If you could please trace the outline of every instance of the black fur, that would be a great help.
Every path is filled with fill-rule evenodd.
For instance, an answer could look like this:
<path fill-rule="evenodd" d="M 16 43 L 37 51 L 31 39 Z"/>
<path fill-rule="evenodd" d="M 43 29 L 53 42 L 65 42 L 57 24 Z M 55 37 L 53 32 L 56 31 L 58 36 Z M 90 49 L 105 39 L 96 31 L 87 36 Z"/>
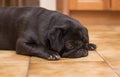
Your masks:
<path fill-rule="evenodd" d="M 67 16 L 55 11 L 51 11 L 43 8 L 37 7 L 24 7 L 20 8 L 14 7 L 8 7 L 2 8 L 1 6 L 0 11 L 0 49 L 12 50 L 16 50 L 16 53 L 19 54 L 33 56 L 41 57 L 50 60 L 57 60 L 61 58 L 59 57 L 67 57 L 74 58 L 83 57 L 88 55 L 88 50 L 95 50 L 96 48 L 97 47 L 93 44 L 89 44 L 88 30 L 78 22 L 78 21 Z"/>

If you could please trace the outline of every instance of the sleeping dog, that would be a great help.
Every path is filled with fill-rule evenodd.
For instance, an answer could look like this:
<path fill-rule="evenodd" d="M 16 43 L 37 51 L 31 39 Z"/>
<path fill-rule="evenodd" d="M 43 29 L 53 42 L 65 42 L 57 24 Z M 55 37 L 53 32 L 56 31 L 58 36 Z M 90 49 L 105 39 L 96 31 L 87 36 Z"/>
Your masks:
<path fill-rule="evenodd" d="M 15 7 L 1 7 L 0 10 L 0 49 L 5 50 L 16 50 L 16 53 L 19 54 L 24 55 L 35 56 L 50 60 L 58 60 L 62 57 L 67 58 L 75 58 L 84 57 L 88 55 L 88 50 L 94 50 L 96 49 L 96 45 L 89 42 L 88 29 L 83 26 L 76 20 L 71 18 L 72 17 L 67 16 L 55 11 L 51 11 L 43 8 L 37 7 L 23 7 L 19 8 Z"/>

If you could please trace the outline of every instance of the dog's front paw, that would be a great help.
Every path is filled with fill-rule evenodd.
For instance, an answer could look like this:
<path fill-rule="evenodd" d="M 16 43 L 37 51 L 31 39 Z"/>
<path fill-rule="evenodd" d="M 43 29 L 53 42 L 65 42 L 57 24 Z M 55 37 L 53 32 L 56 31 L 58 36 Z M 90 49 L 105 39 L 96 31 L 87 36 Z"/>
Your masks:
<path fill-rule="evenodd" d="M 58 55 L 53 54 L 52 56 L 51 54 L 48 58 L 48 60 L 59 60 L 61 58 L 60 55 Z"/>
<path fill-rule="evenodd" d="M 49 54 L 48 60 L 59 60 L 61 58 L 59 54 L 56 52 L 52 52 L 52 50 Z"/>

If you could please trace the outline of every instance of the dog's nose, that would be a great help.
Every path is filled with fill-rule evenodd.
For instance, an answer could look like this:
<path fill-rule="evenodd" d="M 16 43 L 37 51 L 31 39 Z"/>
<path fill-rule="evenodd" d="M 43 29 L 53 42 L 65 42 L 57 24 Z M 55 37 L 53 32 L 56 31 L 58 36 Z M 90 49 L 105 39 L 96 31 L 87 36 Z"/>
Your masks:
<path fill-rule="evenodd" d="M 94 50 L 98 47 L 94 44 L 90 43 L 88 45 L 87 43 L 86 49 L 90 50 Z"/>

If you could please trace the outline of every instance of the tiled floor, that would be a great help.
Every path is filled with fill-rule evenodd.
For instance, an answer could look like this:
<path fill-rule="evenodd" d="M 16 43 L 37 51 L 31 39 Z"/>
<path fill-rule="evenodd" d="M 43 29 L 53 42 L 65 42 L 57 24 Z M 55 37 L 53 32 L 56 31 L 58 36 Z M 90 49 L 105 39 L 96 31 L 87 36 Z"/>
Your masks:
<path fill-rule="evenodd" d="M 94 26 L 90 26 L 90 25 L 86 27 L 89 29 L 90 39 L 90 41 L 96 43 L 98 47 L 96 51 L 90 51 L 88 57 L 73 59 L 64 59 L 64 58 L 58 61 L 48 61 L 40 58 L 34 57 L 30 57 L 26 56 L 16 55 L 14 51 L 9 51 L 1 50 L 0 53 L 0 77 L 120 77 L 120 38 L 120 27 L 119 25 L 109 26 L 102 25 Z"/>

